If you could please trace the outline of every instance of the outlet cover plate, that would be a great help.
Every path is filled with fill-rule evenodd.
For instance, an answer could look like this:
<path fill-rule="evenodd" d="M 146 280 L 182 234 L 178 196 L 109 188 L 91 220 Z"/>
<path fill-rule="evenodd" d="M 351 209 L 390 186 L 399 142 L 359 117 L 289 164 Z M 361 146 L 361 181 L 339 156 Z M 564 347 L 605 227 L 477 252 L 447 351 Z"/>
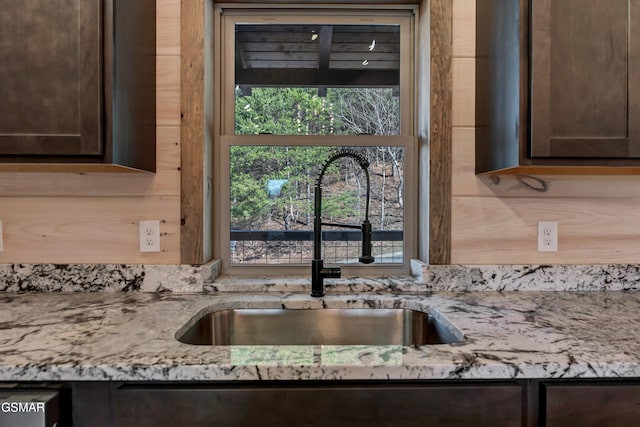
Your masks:
<path fill-rule="evenodd" d="M 558 252 L 558 225 L 556 221 L 538 221 L 538 252 Z"/>
<path fill-rule="evenodd" d="M 149 221 L 139 221 L 139 248 L 140 252 L 160 252 L 160 221 L 156 220 Z"/>

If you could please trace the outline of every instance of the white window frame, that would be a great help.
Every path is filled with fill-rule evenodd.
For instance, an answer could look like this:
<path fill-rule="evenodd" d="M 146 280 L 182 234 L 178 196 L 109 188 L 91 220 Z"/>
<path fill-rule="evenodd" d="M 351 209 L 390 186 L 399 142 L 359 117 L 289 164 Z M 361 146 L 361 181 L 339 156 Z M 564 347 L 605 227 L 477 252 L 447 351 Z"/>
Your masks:
<path fill-rule="evenodd" d="M 229 148 L 234 145 L 325 146 L 404 146 L 404 224 L 403 264 L 342 264 L 343 277 L 354 276 L 377 276 L 391 274 L 408 274 L 410 270 L 410 260 L 417 255 L 418 220 L 418 145 L 416 112 L 418 87 L 417 70 L 417 36 L 418 8 L 414 5 L 314 5 L 216 4 L 214 13 L 213 60 L 214 79 L 213 83 L 214 115 L 212 124 L 214 165 L 213 184 L 214 215 L 213 245 L 214 257 L 221 260 L 222 273 L 226 275 L 275 276 L 306 276 L 310 274 L 310 265 L 264 264 L 231 264 L 230 259 L 230 205 Z M 400 136 L 347 135 L 234 135 L 235 125 L 235 24 L 270 24 L 357 25 L 388 24 L 400 26 L 401 47 L 400 62 Z"/>

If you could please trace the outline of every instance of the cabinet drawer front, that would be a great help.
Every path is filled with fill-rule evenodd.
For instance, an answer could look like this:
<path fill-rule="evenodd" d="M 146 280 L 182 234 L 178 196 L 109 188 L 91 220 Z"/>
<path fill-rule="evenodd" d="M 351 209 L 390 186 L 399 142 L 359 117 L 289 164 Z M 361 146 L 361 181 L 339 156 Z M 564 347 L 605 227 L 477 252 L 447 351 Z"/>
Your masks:
<path fill-rule="evenodd" d="M 546 426 L 551 427 L 577 426 L 584 427 L 637 427 L 640 422 L 640 385 L 618 385 L 604 384 L 582 385 L 552 385 L 548 384 L 543 387 L 543 392 Z"/>
<path fill-rule="evenodd" d="M 115 425 L 119 427 L 184 426 L 198 427 L 211 426 L 279 426 L 283 425 L 349 427 L 380 425 L 412 427 L 435 426 L 517 427 L 522 425 L 522 388 L 516 385 L 494 386 L 384 386 L 366 384 L 358 386 L 330 386 L 322 385 L 285 387 L 281 386 L 258 387 L 254 386 L 195 388 L 191 387 L 175 388 L 123 388 L 115 391 Z"/>

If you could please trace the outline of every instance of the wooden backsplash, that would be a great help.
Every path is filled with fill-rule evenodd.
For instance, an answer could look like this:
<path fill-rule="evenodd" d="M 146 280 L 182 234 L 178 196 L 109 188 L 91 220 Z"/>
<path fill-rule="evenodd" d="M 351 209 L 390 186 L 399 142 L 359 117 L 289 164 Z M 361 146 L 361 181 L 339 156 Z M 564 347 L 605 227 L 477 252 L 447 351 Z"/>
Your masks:
<path fill-rule="evenodd" d="M 640 227 L 637 210 L 640 205 L 640 176 L 560 176 L 477 178 L 474 173 L 475 78 L 475 0 L 453 0 L 453 139 L 452 262 L 458 264 L 558 263 L 576 264 L 609 263 L 636 263 L 640 252 Z M 0 213 L 4 234 L 4 251 L 0 253 L 0 263 L 180 263 L 180 0 L 157 0 L 157 99 L 158 171 L 155 175 L 129 174 L 0 173 Z M 141 254 L 138 250 L 138 220 L 161 219 L 162 252 L 158 254 Z M 541 254 L 536 251 L 536 226 L 538 220 L 558 220 L 560 252 Z"/>
<path fill-rule="evenodd" d="M 0 253 L 0 263 L 138 263 L 159 264 L 180 262 L 180 15 L 180 0 L 157 0 L 157 174 L 99 173 L 80 174 L 66 173 L 0 173 L 0 214 L 4 235 L 4 251 Z M 161 253 L 140 253 L 138 247 L 138 220 L 161 219 Z"/>
<path fill-rule="evenodd" d="M 507 176 L 479 178 L 474 173 L 475 79 L 475 0 L 453 0 L 453 112 L 452 243 L 452 264 L 536 264 L 540 263 L 567 264 L 637 263 L 640 255 L 640 176 L 551 176 L 517 177 Z M 537 224 L 539 220 L 557 221 L 559 252 L 555 253 L 537 253 Z"/>

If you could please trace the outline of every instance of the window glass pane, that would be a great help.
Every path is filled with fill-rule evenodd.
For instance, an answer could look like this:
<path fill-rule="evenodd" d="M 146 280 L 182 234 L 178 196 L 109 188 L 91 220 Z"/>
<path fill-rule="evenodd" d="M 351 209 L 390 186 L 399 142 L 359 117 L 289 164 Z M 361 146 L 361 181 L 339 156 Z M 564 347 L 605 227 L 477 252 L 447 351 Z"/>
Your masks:
<path fill-rule="evenodd" d="M 335 151 L 337 147 L 281 146 L 236 146 L 230 146 L 230 205 L 231 209 L 230 256 L 232 264 L 308 264 L 313 257 L 314 186 L 321 166 Z M 377 263 L 403 263 L 404 195 L 404 147 L 381 146 L 377 147 L 349 147 L 368 160 L 371 183 L 370 220 L 373 227 L 373 254 Z M 322 186 L 323 192 L 322 217 L 325 222 L 360 225 L 364 219 L 366 200 L 366 178 L 359 165 L 348 157 L 335 162 L 324 175 Z M 356 263 L 361 251 L 361 231 L 323 226 L 323 257 L 326 262 L 343 264 Z"/>
<path fill-rule="evenodd" d="M 265 25 L 237 24 L 235 58 L 235 133 L 244 135 L 266 133 L 285 135 L 352 135 L 357 134 L 400 135 L 400 31 L 398 25 Z"/>

